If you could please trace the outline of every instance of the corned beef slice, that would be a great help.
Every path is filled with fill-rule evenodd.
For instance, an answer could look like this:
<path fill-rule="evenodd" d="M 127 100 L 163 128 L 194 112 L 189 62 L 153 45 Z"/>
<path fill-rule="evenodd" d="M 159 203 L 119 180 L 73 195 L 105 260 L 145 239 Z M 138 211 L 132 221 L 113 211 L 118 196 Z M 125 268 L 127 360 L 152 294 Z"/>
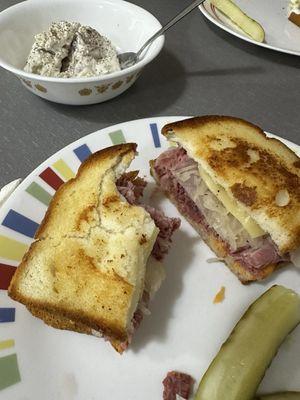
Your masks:
<path fill-rule="evenodd" d="M 128 173 L 124 173 L 118 180 L 116 183 L 118 190 L 125 199 L 131 204 L 138 204 L 145 208 L 148 213 L 150 214 L 159 230 L 159 233 L 151 254 L 156 260 L 161 261 L 168 252 L 171 244 L 171 238 L 176 229 L 178 229 L 180 225 L 180 219 L 167 217 L 163 212 L 147 205 L 140 204 L 140 200 L 143 196 L 143 192 L 147 184 L 142 178 L 138 177 L 138 171 L 133 171 Z M 122 350 L 126 350 L 131 341 L 134 332 L 139 326 L 144 316 L 144 311 L 148 309 L 150 297 L 146 290 L 144 292 L 138 306 L 133 316 L 131 331 L 127 340 L 121 344 Z"/>
<path fill-rule="evenodd" d="M 152 251 L 152 256 L 160 262 L 168 252 L 171 244 L 171 239 L 173 234 L 180 226 L 180 218 L 169 218 L 161 211 L 147 205 L 140 204 L 140 200 L 143 195 L 143 192 L 147 184 L 142 178 L 138 177 L 138 170 L 123 174 L 118 180 L 117 185 L 118 191 L 123 195 L 130 204 L 138 204 L 145 208 L 145 209 L 150 215 L 159 229 L 159 233 L 156 242 Z"/>
<path fill-rule="evenodd" d="M 176 400 L 177 395 L 184 399 L 188 399 L 190 395 L 194 381 L 190 375 L 183 373 L 175 371 L 170 371 L 167 375 L 163 382 L 164 389 L 163 394 L 163 400 Z"/>
<path fill-rule="evenodd" d="M 237 219 L 232 214 L 228 213 L 223 205 L 215 195 L 210 191 L 198 172 L 198 164 L 188 156 L 185 150 L 179 146 L 168 150 L 161 154 L 155 162 L 154 167 L 155 173 L 160 182 L 161 186 L 169 193 L 175 197 L 179 211 L 200 225 L 206 230 L 211 232 L 217 237 L 227 244 L 228 250 L 228 255 L 241 262 L 245 268 L 253 272 L 271 263 L 278 263 L 282 261 L 286 261 L 287 257 L 283 257 L 279 254 L 275 244 L 268 234 L 253 240 Z"/>

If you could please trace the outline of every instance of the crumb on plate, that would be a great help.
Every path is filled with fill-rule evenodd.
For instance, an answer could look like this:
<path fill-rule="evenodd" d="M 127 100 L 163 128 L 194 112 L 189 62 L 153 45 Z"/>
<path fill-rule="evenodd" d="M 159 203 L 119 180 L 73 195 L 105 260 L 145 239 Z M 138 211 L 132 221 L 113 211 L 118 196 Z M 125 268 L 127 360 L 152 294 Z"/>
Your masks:
<path fill-rule="evenodd" d="M 223 302 L 225 298 L 225 288 L 223 285 L 221 288 L 215 296 L 213 302 L 215 304 L 217 304 Z"/>

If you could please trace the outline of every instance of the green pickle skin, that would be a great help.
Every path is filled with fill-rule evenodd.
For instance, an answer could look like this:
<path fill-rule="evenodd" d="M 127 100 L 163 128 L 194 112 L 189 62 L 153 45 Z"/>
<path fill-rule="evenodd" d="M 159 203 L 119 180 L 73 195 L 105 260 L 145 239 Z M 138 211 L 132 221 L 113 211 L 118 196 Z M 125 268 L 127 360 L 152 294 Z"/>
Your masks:
<path fill-rule="evenodd" d="M 277 393 L 265 395 L 261 395 L 261 396 L 255 398 L 255 400 L 300 400 L 300 392 L 280 392 L 282 393 Z"/>
<path fill-rule="evenodd" d="M 249 308 L 237 324 L 202 378 L 194 400 L 253 400 L 264 374 L 285 338 L 300 322 L 300 296 L 291 290 L 279 285 L 275 285 L 258 298 Z M 261 399 L 296 399 L 300 400 L 299 397 L 261 397 Z"/>

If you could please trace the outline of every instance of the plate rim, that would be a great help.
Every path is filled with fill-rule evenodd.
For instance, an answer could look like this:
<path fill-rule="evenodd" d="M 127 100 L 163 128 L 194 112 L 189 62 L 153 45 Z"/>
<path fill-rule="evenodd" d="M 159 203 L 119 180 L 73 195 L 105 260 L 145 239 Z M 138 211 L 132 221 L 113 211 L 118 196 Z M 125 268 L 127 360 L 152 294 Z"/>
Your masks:
<path fill-rule="evenodd" d="M 19 185 L 4 203 L 0 208 L 0 222 L 8 207 L 9 208 L 9 204 L 20 194 L 18 193 L 23 191 L 23 187 L 27 186 L 29 180 L 33 177 L 38 175 L 38 172 L 43 170 L 47 166 L 51 164 L 61 153 L 61 152 L 68 151 L 85 143 L 87 139 L 97 134 L 107 134 L 106 130 L 107 131 L 116 130 L 120 129 L 124 125 L 130 123 L 155 120 L 155 121 L 167 119 L 177 120 L 190 118 L 190 116 L 160 116 L 156 117 L 148 117 L 126 121 L 111 125 L 89 133 L 75 140 L 64 146 L 52 154 L 39 164 L 28 174 L 24 177 Z M 112 144 L 106 147 L 114 146 Z"/>
<path fill-rule="evenodd" d="M 211 4 L 210 0 L 205 0 L 205 2 L 198 7 L 202 14 L 211 22 L 223 30 L 234 36 L 247 42 L 255 45 L 260 47 L 267 48 L 267 49 L 279 52 L 296 56 L 300 56 L 300 49 L 299 51 L 287 49 L 285 48 L 279 47 L 262 42 L 258 42 L 243 34 L 236 31 L 232 28 L 231 28 L 212 16 L 212 14 L 207 10 L 205 6 L 207 5 L 211 5 Z"/>
<path fill-rule="evenodd" d="M 152 120 L 156 122 L 158 121 L 165 120 L 177 121 L 186 119 L 194 117 L 192 116 L 166 116 L 148 117 L 131 120 L 126 121 L 111 125 L 89 133 L 74 141 L 61 148 L 47 158 L 43 161 L 27 175 L 23 178 L 20 184 L 0 208 L 0 222 L 5 214 L 6 215 L 7 211 L 10 207 L 10 205 L 19 194 L 23 191 L 23 187 L 27 187 L 28 181 L 35 176 L 47 166 L 63 152 L 71 149 L 77 147 L 86 142 L 86 140 L 94 135 L 99 134 L 107 134 L 106 131 L 117 130 L 121 128 L 121 126 L 131 123 L 145 122 L 150 123 Z M 270 132 L 264 131 L 267 136 L 275 138 L 281 141 L 289 147 L 294 151 L 300 151 L 300 145 L 279 136 Z"/>

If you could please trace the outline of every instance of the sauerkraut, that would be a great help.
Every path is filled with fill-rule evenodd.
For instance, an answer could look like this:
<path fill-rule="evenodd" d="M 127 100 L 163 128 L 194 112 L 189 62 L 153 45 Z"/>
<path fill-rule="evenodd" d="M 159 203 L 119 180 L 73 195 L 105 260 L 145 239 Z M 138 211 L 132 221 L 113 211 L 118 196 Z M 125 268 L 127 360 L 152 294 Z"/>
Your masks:
<path fill-rule="evenodd" d="M 263 237 L 252 239 L 251 237 L 238 220 L 230 213 L 226 209 L 220 201 L 209 189 L 204 181 L 200 176 L 197 163 L 189 157 L 185 165 L 180 164 L 178 168 L 172 170 L 173 175 L 199 209 L 205 216 L 206 221 L 209 226 L 213 227 L 217 234 L 229 244 L 231 252 L 233 252 L 240 248 L 253 247 L 259 247 L 264 239 Z"/>

